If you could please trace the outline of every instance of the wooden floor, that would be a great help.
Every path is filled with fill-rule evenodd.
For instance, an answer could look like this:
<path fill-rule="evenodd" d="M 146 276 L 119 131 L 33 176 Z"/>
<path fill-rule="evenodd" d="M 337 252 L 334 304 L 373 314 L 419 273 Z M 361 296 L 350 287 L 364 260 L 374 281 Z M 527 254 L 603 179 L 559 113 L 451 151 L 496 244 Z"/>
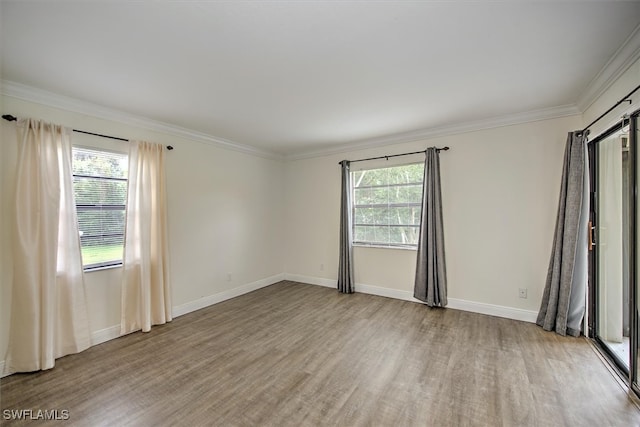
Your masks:
<path fill-rule="evenodd" d="M 332 289 L 289 282 L 283 282 L 178 318 L 145 334 L 135 333 L 91 348 L 83 353 L 59 359 L 54 370 L 30 374 L 16 374 L 0 380 L 1 409 L 68 410 L 70 419 L 64 425 L 99 426 L 158 425 L 285 426 L 327 425 L 354 426 L 640 426 L 640 413 L 583 338 L 564 338 L 527 323 L 447 309 L 430 309 L 423 305 L 363 294 L 343 295 Z"/>

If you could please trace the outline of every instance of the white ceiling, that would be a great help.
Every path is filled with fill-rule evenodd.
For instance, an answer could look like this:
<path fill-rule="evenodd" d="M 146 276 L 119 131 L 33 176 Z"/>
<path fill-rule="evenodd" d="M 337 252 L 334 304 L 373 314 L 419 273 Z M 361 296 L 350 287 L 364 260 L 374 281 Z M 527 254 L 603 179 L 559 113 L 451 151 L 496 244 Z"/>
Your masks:
<path fill-rule="evenodd" d="M 640 24 L 640 2 L 608 1 L 234 1 L 214 2 L 1 1 L 2 79 L 74 98 L 267 151 L 291 155 L 458 124 L 559 107 L 574 106 Z"/>

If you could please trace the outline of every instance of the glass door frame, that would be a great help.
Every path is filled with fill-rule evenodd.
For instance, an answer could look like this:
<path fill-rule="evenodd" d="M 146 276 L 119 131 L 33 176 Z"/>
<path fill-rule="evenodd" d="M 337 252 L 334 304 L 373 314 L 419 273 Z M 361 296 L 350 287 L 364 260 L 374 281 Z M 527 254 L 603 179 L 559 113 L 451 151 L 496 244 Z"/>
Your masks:
<path fill-rule="evenodd" d="M 589 168 L 590 194 L 589 201 L 590 205 L 589 214 L 589 246 L 588 299 L 588 335 L 614 366 L 627 378 L 631 389 L 640 397 L 640 387 L 638 383 L 638 371 L 640 367 L 638 361 L 638 349 L 640 329 L 638 308 L 637 269 L 638 262 L 636 249 L 640 243 L 640 237 L 637 231 L 637 189 L 638 185 L 637 168 L 637 126 L 640 110 L 636 110 L 627 118 L 623 119 L 587 143 Z M 598 143 L 624 128 L 629 124 L 629 192 L 627 196 L 629 201 L 629 320 L 629 357 L 628 366 L 599 338 L 597 333 L 599 324 L 598 303 L 598 217 L 598 196 L 597 189 L 599 172 L 598 155 Z"/>
<path fill-rule="evenodd" d="M 638 197 L 638 171 L 637 167 L 638 163 L 638 143 L 637 139 L 638 133 L 638 117 L 640 114 L 640 110 L 636 110 L 629 118 L 629 171 L 631 178 L 629 187 L 630 195 L 630 219 L 629 224 L 631 237 L 630 242 L 629 255 L 630 259 L 629 268 L 630 287 L 629 292 L 630 298 L 630 308 L 629 312 L 630 316 L 630 354 L 629 379 L 631 391 L 635 392 L 636 396 L 640 396 L 640 387 L 638 383 L 638 371 L 640 368 L 638 361 L 638 356 L 640 329 L 638 306 L 640 299 L 638 292 L 638 254 L 637 249 L 640 242 L 640 236 L 638 228 L 638 207 L 637 203 Z"/>

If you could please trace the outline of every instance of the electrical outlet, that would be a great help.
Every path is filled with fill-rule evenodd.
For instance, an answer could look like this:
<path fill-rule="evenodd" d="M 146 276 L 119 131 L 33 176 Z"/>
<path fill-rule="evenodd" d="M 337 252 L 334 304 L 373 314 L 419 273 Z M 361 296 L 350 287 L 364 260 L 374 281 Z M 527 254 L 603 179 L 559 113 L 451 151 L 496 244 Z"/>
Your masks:
<path fill-rule="evenodd" d="M 324 271 L 324 265 L 322 262 L 320 265 L 320 271 Z"/>
<path fill-rule="evenodd" d="M 519 288 L 519 294 L 518 292 L 519 298 L 526 299 L 527 299 L 527 295 L 528 291 L 526 288 Z"/>
<path fill-rule="evenodd" d="M 232 273 L 228 272 L 230 273 L 227 273 L 227 281 L 232 281 Z"/>

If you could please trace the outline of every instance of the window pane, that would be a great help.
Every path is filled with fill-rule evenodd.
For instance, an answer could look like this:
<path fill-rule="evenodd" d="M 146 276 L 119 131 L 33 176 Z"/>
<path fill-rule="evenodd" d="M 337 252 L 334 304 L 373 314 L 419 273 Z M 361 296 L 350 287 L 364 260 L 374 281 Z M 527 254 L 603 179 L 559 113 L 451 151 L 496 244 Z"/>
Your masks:
<path fill-rule="evenodd" d="M 361 208 L 359 209 L 355 209 L 355 224 L 375 224 L 375 208 Z"/>
<path fill-rule="evenodd" d="M 401 245 L 417 245 L 418 241 L 419 233 L 419 227 L 393 227 L 392 242 L 393 243 Z"/>
<path fill-rule="evenodd" d="M 124 209 L 120 210 L 78 210 L 78 221 L 81 240 L 84 238 L 92 238 L 99 236 L 117 234 L 123 234 L 124 231 L 125 219 Z"/>
<path fill-rule="evenodd" d="M 124 236 L 118 237 L 110 237 L 100 238 L 93 240 L 83 240 L 83 244 L 81 248 L 83 264 L 85 267 L 90 266 L 121 264 L 123 258 Z"/>
<path fill-rule="evenodd" d="M 73 168 L 74 174 L 73 181 L 83 262 L 83 267 L 88 268 L 118 264 L 122 263 L 125 225 L 125 208 L 127 193 L 127 155 L 123 154 L 73 147 Z"/>
<path fill-rule="evenodd" d="M 406 244 L 408 243 L 407 239 L 405 239 L 402 233 L 403 232 L 403 228 L 399 227 L 391 227 L 390 230 L 390 243 L 401 244 Z"/>
<path fill-rule="evenodd" d="M 107 180 L 100 178 L 94 178 L 74 177 L 74 191 L 77 205 L 124 205 L 126 202 L 127 186 L 127 181 L 119 181 Z"/>
<path fill-rule="evenodd" d="M 355 226 L 354 229 L 354 242 L 363 242 L 367 241 L 366 234 L 366 229 L 369 227 Z"/>
<path fill-rule="evenodd" d="M 390 234 L 389 227 L 385 226 L 374 226 L 376 227 L 371 227 L 373 228 L 374 238 L 373 238 L 375 243 L 382 244 L 386 244 L 390 243 Z"/>
<path fill-rule="evenodd" d="M 354 242 L 365 244 L 388 246 L 417 246 L 421 209 L 422 187 L 424 164 L 420 163 L 408 165 L 353 172 L 354 200 Z"/>
<path fill-rule="evenodd" d="M 371 204 L 387 204 L 389 199 L 389 187 L 377 187 L 371 189 Z"/>
<path fill-rule="evenodd" d="M 390 208 L 389 221 L 391 225 L 420 225 L 420 214 L 421 210 L 420 206 L 415 206 L 413 207 L 396 207 Z"/>
<path fill-rule="evenodd" d="M 126 179 L 128 170 L 128 156 L 123 154 L 75 147 L 73 149 L 73 175 L 86 175 L 111 178 L 117 178 Z"/>
<path fill-rule="evenodd" d="M 397 187 L 393 187 L 394 192 L 393 197 L 397 203 L 412 203 L 417 201 L 420 202 L 422 197 L 422 185 L 406 185 L 408 186 Z"/>
<path fill-rule="evenodd" d="M 388 225 L 389 223 L 389 209 L 385 207 L 386 208 L 375 208 L 374 211 L 374 223 L 378 225 Z"/>
<path fill-rule="evenodd" d="M 372 204 L 374 199 L 373 200 L 372 188 L 356 188 L 354 192 L 354 204 L 358 205 L 363 204 Z"/>
<path fill-rule="evenodd" d="M 354 184 L 360 184 L 358 186 L 363 187 L 365 186 L 380 185 L 387 181 L 385 177 L 384 179 L 385 169 L 374 169 L 372 170 L 359 171 L 362 175 L 356 180 L 353 180 Z"/>

